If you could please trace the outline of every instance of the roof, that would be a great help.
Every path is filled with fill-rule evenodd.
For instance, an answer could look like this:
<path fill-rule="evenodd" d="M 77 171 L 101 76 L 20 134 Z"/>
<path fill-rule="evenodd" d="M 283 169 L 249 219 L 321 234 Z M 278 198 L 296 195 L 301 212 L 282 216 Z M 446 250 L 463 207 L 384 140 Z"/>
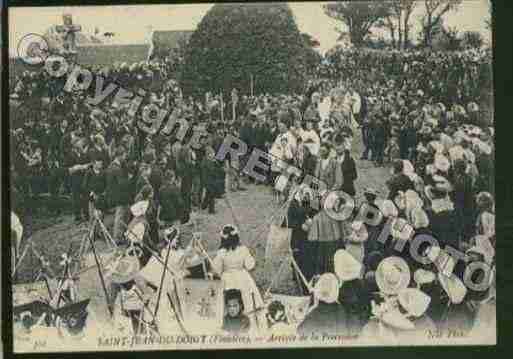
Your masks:
<path fill-rule="evenodd" d="M 152 40 L 155 46 L 160 47 L 169 48 L 169 49 L 178 47 L 182 41 L 187 42 L 191 36 L 194 31 L 190 30 L 180 30 L 176 31 L 154 31 L 152 36 Z"/>
<path fill-rule="evenodd" d="M 111 65 L 115 62 L 121 62 L 119 61 L 130 63 L 145 61 L 147 58 L 150 45 L 148 44 L 129 44 L 127 45 L 102 45 L 80 46 L 77 47 L 78 54 L 77 61 L 78 63 L 88 65 Z"/>

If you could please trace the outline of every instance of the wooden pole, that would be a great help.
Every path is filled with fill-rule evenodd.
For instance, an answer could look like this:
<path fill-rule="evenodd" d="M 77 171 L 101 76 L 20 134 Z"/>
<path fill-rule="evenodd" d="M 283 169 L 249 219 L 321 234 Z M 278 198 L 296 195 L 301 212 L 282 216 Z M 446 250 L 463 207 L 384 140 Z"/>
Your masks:
<path fill-rule="evenodd" d="M 250 96 L 253 97 L 254 91 L 253 76 L 253 74 L 250 74 Z"/>
<path fill-rule="evenodd" d="M 232 118 L 234 122 L 236 119 L 236 104 L 232 99 Z"/>
<path fill-rule="evenodd" d="M 166 269 L 168 264 L 172 243 L 171 239 L 169 241 L 166 256 L 163 270 L 160 282 L 160 284 L 157 297 L 157 301 L 155 307 L 154 316 L 156 318 L 159 307 L 162 291 L 162 289 L 165 277 Z"/>
<path fill-rule="evenodd" d="M 223 95 L 221 91 L 220 96 L 220 105 L 221 109 L 220 107 L 221 113 L 221 122 L 225 123 L 224 122 L 224 110 Z"/>
<path fill-rule="evenodd" d="M 255 294 L 253 291 L 251 294 L 252 300 L 253 310 L 255 313 L 255 322 L 257 329 L 260 329 L 259 321 L 258 316 L 258 314 L 256 310 L 257 309 L 256 306 Z"/>
<path fill-rule="evenodd" d="M 89 240 L 91 245 L 93 254 L 98 270 L 98 272 L 102 286 L 105 296 L 109 313 L 112 319 L 114 313 L 111 305 L 110 300 L 103 275 L 102 271 L 101 270 L 101 265 L 99 259 L 97 255 L 96 250 L 94 243 L 93 236 L 89 236 Z M 94 221 L 93 226 L 97 225 L 96 224 L 96 221 Z M 94 229 L 93 232 L 94 234 Z"/>

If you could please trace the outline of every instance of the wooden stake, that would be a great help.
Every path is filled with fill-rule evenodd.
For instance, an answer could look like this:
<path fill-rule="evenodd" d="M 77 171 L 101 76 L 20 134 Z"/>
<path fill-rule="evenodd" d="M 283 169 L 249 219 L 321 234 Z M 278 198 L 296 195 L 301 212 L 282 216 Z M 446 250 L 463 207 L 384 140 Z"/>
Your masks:
<path fill-rule="evenodd" d="M 154 313 L 154 318 L 155 316 L 156 318 L 159 307 L 162 291 L 162 289 L 165 277 L 166 269 L 168 264 L 172 243 L 171 239 L 170 241 L 169 239 L 167 251 L 163 270 L 158 291 L 157 300 Z"/>
<path fill-rule="evenodd" d="M 110 300 L 103 275 L 101 268 L 101 264 L 97 255 L 96 250 L 92 236 L 89 236 L 89 240 L 91 245 L 93 254 L 98 270 L 98 272 L 102 286 L 105 296 L 109 313 L 111 317 L 112 318 L 114 314 L 113 309 L 111 305 Z M 93 228 L 96 224 L 96 220 L 93 224 Z M 94 229 L 92 232 L 94 233 Z"/>

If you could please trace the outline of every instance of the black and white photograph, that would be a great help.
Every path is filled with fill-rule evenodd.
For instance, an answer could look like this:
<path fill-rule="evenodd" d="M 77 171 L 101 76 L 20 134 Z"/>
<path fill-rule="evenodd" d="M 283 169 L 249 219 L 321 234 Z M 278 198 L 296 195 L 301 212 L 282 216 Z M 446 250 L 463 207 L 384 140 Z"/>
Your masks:
<path fill-rule="evenodd" d="M 13 351 L 19 353 L 165 351 L 207 349 L 473 345 L 497 344 L 496 314 L 495 147 L 492 53 L 492 6 L 489 0 L 391 0 L 385 1 L 159 4 L 83 6 L 12 6 L 8 8 L 8 128 L 10 168 L 3 169 L 9 181 Z"/>

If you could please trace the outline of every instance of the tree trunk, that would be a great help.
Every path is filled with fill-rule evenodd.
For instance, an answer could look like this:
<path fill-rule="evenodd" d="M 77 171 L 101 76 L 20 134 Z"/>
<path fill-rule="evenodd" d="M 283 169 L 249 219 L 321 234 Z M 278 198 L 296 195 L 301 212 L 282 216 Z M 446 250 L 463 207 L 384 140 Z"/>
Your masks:
<path fill-rule="evenodd" d="M 433 30 L 432 15 L 430 14 L 428 14 L 428 20 L 425 29 L 426 47 L 432 48 L 432 28 Z"/>
<path fill-rule="evenodd" d="M 398 22 L 398 49 L 401 49 L 403 45 L 403 32 L 401 24 L 401 20 L 399 17 Z"/>
<path fill-rule="evenodd" d="M 403 34 L 404 32 L 403 41 L 403 49 L 405 49 L 408 47 L 409 43 L 409 26 L 407 18 L 405 17 L 404 23 L 404 27 Z"/>
<path fill-rule="evenodd" d="M 363 39 L 364 37 L 361 30 L 360 29 L 356 29 L 352 28 L 354 29 L 350 32 L 351 41 L 354 47 L 361 47 L 363 43 Z"/>
<path fill-rule="evenodd" d="M 390 34 L 393 48 L 397 48 L 401 45 L 400 44 L 398 45 L 396 41 L 396 36 L 395 31 L 393 27 L 390 27 L 389 30 L 390 30 Z"/>

